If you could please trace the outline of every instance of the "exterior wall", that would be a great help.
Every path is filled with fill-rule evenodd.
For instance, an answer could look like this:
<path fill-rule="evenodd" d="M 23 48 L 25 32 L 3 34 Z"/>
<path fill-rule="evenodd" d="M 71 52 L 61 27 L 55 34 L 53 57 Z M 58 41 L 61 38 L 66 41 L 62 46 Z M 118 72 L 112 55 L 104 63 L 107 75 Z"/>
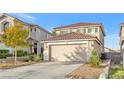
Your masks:
<path fill-rule="evenodd" d="M 59 45 L 57 46 L 62 45 L 71 45 L 69 44 L 77 45 L 75 44 L 79 45 L 77 44 L 84 45 L 85 43 L 85 47 L 88 54 L 89 52 L 89 56 L 91 52 L 94 48 L 96 49 L 96 48 L 97 45 L 96 44 L 97 43 L 93 43 L 96 41 L 66 41 L 64 42 L 50 42 L 46 43 L 48 42 L 44 43 L 44 61 L 49 61 L 50 52 L 51 50 L 50 51 L 50 46 Z M 95 46 L 93 45 L 95 44 L 96 45 L 96 46 Z M 64 51 L 64 50 L 60 50 L 63 51 Z M 66 52 L 67 51 L 65 51 L 65 52 Z"/>
<path fill-rule="evenodd" d="M 123 25 L 121 30 L 121 35 L 120 35 L 120 46 L 122 51 L 124 49 L 124 43 L 122 43 L 122 39 L 124 37 L 124 26 Z M 121 43 L 122 43 L 122 44 Z"/>
<path fill-rule="evenodd" d="M 94 49 L 96 49 L 98 53 L 99 56 L 101 56 L 102 51 L 101 50 L 102 45 L 101 47 L 96 41 L 92 42 L 94 43 Z"/>
<path fill-rule="evenodd" d="M 124 36 L 124 26 L 121 26 L 121 30 L 120 33 L 121 31 L 120 36 L 120 45 L 121 55 L 124 55 L 123 52 L 124 54 L 123 50 L 124 52 L 124 43 L 122 43 L 122 40 Z"/>
<path fill-rule="evenodd" d="M 122 26 L 121 33 L 121 37 L 124 37 L 124 26 Z"/>
<path fill-rule="evenodd" d="M 41 55 L 41 49 L 43 46 L 44 45 L 40 43 L 40 41 L 46 39 L 50 37 L 51 35 L 52 34 L 48 33 L 42 29 L 41 29 L 37 27 L 33 27 L 32 30 L 32 32 L 31 30 L 29 34 L 30 36 L 31 37 L 39 42 L 35 42 L 33 43 L 37 43 L 37 55 Z M 36 32 L 35 30 L 36 28 Z"/>
<path fill-rule="evenodd" d="M 8 16 L 8 17 L 3 18 L 5 19 L 0 19 L 0 34 L 4 33 L 3 32 L 3 23 L 8 22 L 9 22 L 12 27 L 14 24 L 14 20 L 13 22 L 14 18 L 12 18 Z"/>
<path fill-rule="evenodd" d="M 14 24 L 13 19 L 14 21 L 14 19 L 8 16 L 9 17 L 7 17 L 0 19 L 0 34 L 4 33 L 3 32 L 3 25 L 5 22 L 9 22 L 11 24 L 8 26 L 13 26 Z M 13 48 L 9 47 L 8 47 L 2 43 L 0 43 L 0 49 L 8 49 L 10 52 L 11 54 L 13 52 Z"/>
<path fill-rule="evenodd" d="M 102 43 L 101 50 L 101 52 L 104 52 L 104 36 L 102 32 L 101 28 L 99 28 L 99 39 Z"/>

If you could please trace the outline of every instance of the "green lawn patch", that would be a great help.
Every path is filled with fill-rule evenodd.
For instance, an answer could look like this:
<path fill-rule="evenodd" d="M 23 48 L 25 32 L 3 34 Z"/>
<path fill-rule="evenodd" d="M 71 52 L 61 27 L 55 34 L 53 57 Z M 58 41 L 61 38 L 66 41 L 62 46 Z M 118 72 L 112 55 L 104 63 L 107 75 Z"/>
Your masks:
<path fill-rule="evenodd" d="M 124 68 L 120 66 L 114 66 L 116 67 L 111 67 L 109 71 L 109 79 L 124 79 Z"/>

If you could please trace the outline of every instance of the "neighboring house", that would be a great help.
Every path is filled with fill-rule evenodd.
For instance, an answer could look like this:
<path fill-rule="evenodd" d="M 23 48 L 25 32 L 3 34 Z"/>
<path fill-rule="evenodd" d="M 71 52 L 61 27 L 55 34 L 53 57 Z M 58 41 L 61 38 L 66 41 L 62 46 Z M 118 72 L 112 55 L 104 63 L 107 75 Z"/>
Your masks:
<path fill-rule="evenodd" d="M 99 57 L 101 53 L 104 52 L 104 39 L 105 33 L 101 24 L 95 23 L 76 23 L 78 24 L 74 24 L 65 26 L 57 27 L 56 29 L 55 27 L 53 32 L 55 36 L 49 38 L 41 42 L 44 43 L 44 60 L 49 61 L 88 61 L 90 54 L 93 49 L 96 49 L 98 53 Z"/>
<path fill-rule="evenodd" d="M 123 53 L 124 47 L 124 23 L 121 23 L 120 26 L 120 34 L 119 32 L 120 40 L 120 45 L 121 53 Z"/>
<path fill-rule="evenodd" d="M 120 34 L 119 32 L 120 40 L 120 46 L 121 54 L 123 57 L 123 65 L 124 63 L 124 23 L 121 23 L 120 26 Z"/>
<path fill-rule="evenodd" d="M 17 24 L 19 23 L 17 22 L 19 22 L 23 23 L 25 28 L 29 30 L 29 37 L 28 35 L 27 40 L 28 42 L 30 47 L 29 49 L 27 48 L 24 49 L 23 47 L 23 49 L 30 52 L 30 53 L 34 53 L 38 55 L 39 55 L 43 53 L 43 45 L 39 42 L 42 40 L 46 39 L 51 36 L 50 32 L 49 32 L 41 27 L 37 25 L 33 24 L 30 24 L 22 21 L 14 17 L 7 14 L 1 14 L 0 17 L 0 34 L 4 33 L 5 29 L 11 26 L 13 26 Z M 13 52 L 13 48 L 12 48 L 6 46 L 2 43 L 0 43 L 0 49 L 9 49 L 11 53 Z"/>
<path fill-rule="evenodd" d="M 104 52 L 106 53 L 111 52 L 115 52 L 117 50 L 109 49 L 111 48 L 104 47 Z"/>

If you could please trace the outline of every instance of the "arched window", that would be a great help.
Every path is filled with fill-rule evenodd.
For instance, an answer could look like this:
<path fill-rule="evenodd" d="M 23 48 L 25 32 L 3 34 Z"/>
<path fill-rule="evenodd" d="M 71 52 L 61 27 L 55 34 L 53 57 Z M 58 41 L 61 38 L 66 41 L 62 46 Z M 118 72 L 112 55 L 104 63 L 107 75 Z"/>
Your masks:
<path fill-rule="evenodd" d="M 9 22 L 5 22 L 3 25 L 4 32 L 9 26 Z"/>

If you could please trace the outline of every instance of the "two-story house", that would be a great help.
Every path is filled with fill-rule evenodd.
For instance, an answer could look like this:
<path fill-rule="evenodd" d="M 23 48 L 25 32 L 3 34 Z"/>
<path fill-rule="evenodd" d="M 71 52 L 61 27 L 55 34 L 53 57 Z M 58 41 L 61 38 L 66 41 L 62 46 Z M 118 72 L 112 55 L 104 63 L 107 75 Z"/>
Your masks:
<path fill-rule="evenodd" d="M 46 30 L 43 28 L 37 25 L 24 22 L 19 19 L 4 13 L 0 15 L 0 34 L 4 33 L 4 30 L 9 27 L 18 24 L 18 22 L 19 22 L 23 23 L 25 28 L 29 30 L 29 37 L 28 35 L 27 40 L 28 42 L 30 47 L 28 48 L 24 48 L 22 49 L 30 52 L 30 53 L 34 53 L 38 55 L 42 54 L 43 52 L 43 45 L 39 42 L 42 40 L 46 39 L 51 36 L 51 33 Z M 2 43 L 0 43 L 0 49 L 9 49 L 11 53 L 15 50 L 12 49 L 14 48 L 8 47 Z"/>
<path fill-rule="evenodd" d="M 104 29 L 102 24 L 98 23 L 77 23 L 75 24 L 74 24 L 63 26 L 58 27 L 54 28 L 53 32 L 54 36 L 47 39 L 41 42 L 45 43 L 44 44 L 44 60 L 49 61 L 88 61 L 90 54 L 93 49 L 96 49 L 98 53 L 99 57 L 101 53 L 104 52 L 104 38 L 105 34 Z"/>

